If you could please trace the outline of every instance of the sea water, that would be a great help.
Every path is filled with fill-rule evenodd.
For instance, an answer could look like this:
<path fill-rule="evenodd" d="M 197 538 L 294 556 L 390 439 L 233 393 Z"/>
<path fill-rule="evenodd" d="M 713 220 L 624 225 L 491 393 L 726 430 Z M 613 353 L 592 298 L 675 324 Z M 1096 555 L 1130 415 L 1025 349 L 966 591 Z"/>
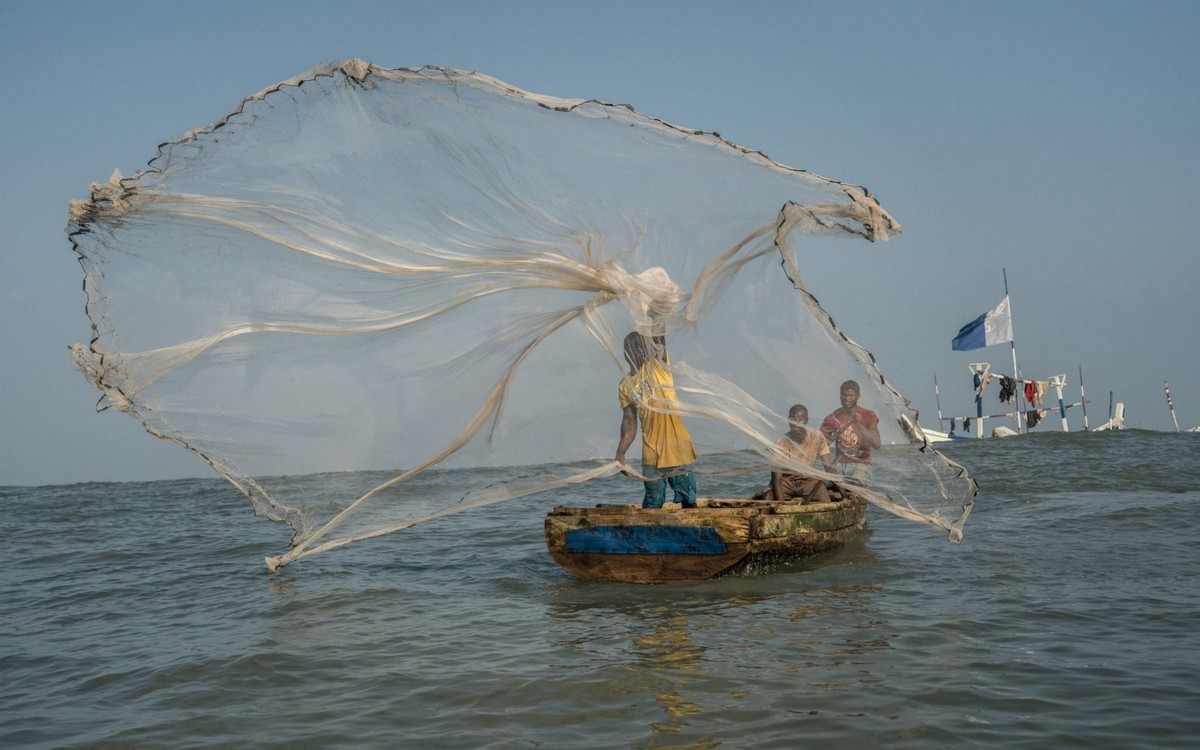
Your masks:
<path fill-rule="evenodd" d="M 618 477 L 591 485 L 592 496 L 533 496 L 470 512 L 308 558 L 271 575 L 262 558 L 286 549 L 288 528 L 253 516 L 248 502 L 220 479 L 0 489 L 0 747 L 9 748 L 1192 748 L 1200 739 L 1200 519 L 1200 434 L 1129 432 L 1042 435 L 951 443 L 944 450 L 976 475 L 982 488 L 962 542 L 952 544 L 938 531 L 870 508 L 867 534 L 838 553 L 712 581 L 652 586 L 580 581 L 560 570 L 545 552 L 541 519 L 554 504 L 628 499 L 629 481 Z"/>

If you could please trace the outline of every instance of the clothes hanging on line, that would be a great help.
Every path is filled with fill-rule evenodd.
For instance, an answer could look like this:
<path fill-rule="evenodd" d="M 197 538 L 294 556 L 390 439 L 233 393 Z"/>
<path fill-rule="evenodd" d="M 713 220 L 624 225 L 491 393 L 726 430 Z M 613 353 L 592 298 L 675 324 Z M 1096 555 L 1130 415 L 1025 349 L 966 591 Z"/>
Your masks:
<path fill-rule="evenodd" d="M 1017 385 L 1015 379 L 1005 375 L 1000 375 L 1001 383 L 1001 389 L 999 395 L 1000 402 L 1004 403 L 1008 403 L 1012 401 L 1016 393 Z"/>
<path fill-rule="evenodd" d="M 977 398 L 981 397 L 988 385 L 992 376 L 990 371 L 982 373 L 982 377 L 977 373 L 975 377 L 976 395 Z"/>

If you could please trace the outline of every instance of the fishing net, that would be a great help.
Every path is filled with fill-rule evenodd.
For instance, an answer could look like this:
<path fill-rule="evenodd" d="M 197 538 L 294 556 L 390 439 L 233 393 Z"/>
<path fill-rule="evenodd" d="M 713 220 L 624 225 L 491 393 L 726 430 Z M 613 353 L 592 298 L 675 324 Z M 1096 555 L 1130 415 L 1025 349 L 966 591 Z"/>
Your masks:
<path fill-rule="evenodd" d="M 815 426 L 838 405 L 839 384 L 850 378 L 861 382 L 861 405 L 878 413 L 883 447 L 875 452 L 868 500 L 960 538 L 976 489 L 963 470 L 925 444 L 909 403 L 888 384 L 869 353 L 838 329 L 804 286 L 799 269 L 824 262 L 851 274 L 869 259 L 825 238 L 884 240 L 901 228 L 867 190 L 777 164 L 763 154 L 611 104 L 533 95 L 482 75 L 440 68 L 385 69 L 354 60 L 318 68 L 247 98 L 226 118 L 161 145 L 145 171 L 92 185 L 91 197 L 71 204 L 69 234 L 84 270 L 91 341 L 72 346 L 73 362 L 103 394 L 98 407 L 127 411 L 151 433 L 192 451 L 249 497 L 257 513 L 292 525 L 291 548 L 266 560 L 271 569 L 313 553 L 473 507 L 559 487 L 558 502 L 588 502 L 589 482 L 624 482 L 631 502 L 641 501 L 642 483 L 621 475 L 613 458 L 621 419 L 617 385 L 628 373 L 621 342 L 630 330 L 665 338 L 681 416 L 695 441 L 700 494 L 717 479 L 749 495 L 766 485 L 771 466 L 832 479 L 823 469 L 789 464 L 774 446 L 793 403 L 807 404 Z M 628 467 L 640 470 L 636 443 Z"/>

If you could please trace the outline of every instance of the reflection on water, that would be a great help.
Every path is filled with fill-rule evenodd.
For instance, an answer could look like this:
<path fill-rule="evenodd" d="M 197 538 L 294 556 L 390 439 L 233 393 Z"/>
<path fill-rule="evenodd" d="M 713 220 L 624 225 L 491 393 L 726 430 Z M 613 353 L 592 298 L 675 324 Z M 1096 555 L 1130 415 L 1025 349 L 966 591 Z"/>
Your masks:
<path fill-rule="evenodd" d="M 551 624 L 561 668 L 586 669 L 602 681 L 606 705 L 635 705 L 626 718 L 645 728 L 646 736 L 634 746 L 652 748 L 711 748 L 725 745 L 740 747 L 745 738 L 729 738 L 737 725 L 764 721 L 800 724 L 820 720 L 861 721 L 869 706 L 850 712 L 830 708 L 845 705 L 844 695 L 880 685 L 875 655 L 893 651 L 893 628 L 877 605 L 890 584 L 869 575 L 881 561 L 866 545 L 866 533 L 837 552 L 809 559 L 775 564 L 710 581 L 656 585 L 615 584 L 564 578 L 544 590 L 545 611 Z M 657 711 L 646 713 L 647 705 L 657 706 Z"/>
<path fill-rule="evenodd" d="M 692 685 L 705 680 L 709 676 L 703 666 L 704 649 L 696 644 L 691 635 L 687 618 L 678 612 L 662 608 L 648 614 L 648 632 L 634 636 L 632 650 L 636 657 L 629 668 L 639 690 L 650 694 L 661 706 L 666 719 L 650 723 L 651 734 L 646 743 L 648 747 L 711 748 L 721 744 L 712 735 L 711 727 L 702 730 L 703 739 L 682 745 L 670 744 L 668 740 L 681 732 L 689 720 L 699 720 L 702 712 L 701 705 L 685 696 L 690 695 Z"/>

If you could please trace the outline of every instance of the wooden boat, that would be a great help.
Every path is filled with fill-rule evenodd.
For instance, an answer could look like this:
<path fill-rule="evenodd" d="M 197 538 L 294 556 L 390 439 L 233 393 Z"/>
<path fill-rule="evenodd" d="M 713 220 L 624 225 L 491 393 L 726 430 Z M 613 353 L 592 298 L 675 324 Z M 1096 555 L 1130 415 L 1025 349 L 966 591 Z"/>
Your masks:
<path fill-rule="evenodd" d="M 865 500 L 851 494 L 844 495 L 835 488 L 833 502 L 814 504 L 736 499 L 700 499 L 698 509 L 683 509 L 673 504 L 653 510 L 631 505 L 600 505 L 590 508 L 557 506 L 545 519 L 545 533 L 548 550 L 557 563 L 567 571 L 585 579 L 646 583 L 708 579 L 741 568 L 754 561 L 796 559 L 835 550 L 856 535 L 865 526 Z"/>

